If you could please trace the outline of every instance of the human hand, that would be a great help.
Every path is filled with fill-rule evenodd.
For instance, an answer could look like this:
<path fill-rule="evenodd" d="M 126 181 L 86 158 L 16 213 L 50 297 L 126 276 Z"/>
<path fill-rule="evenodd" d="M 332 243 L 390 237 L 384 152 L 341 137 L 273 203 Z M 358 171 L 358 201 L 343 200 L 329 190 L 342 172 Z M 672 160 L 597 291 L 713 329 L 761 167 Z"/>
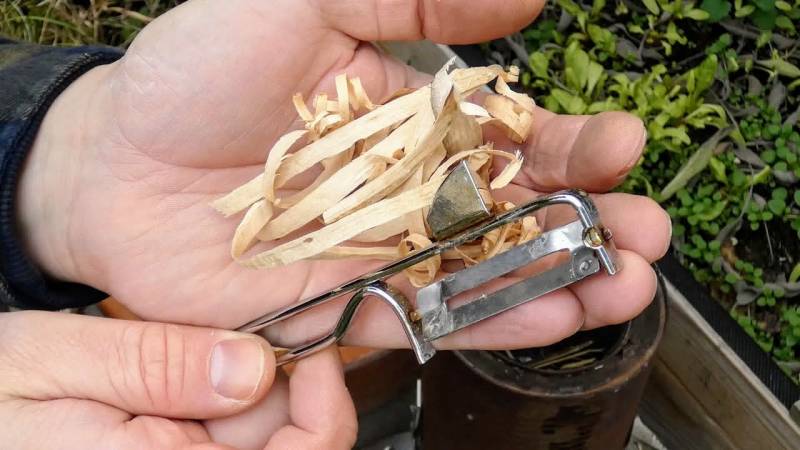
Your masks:
<path fill-rule="evenodd" d="M 443 43 L 466 43 L 501 36 L 522 27 L 540 11 L 542 1 L 396 1 L 228 1 L 192 0 L 147 25 L 120 62 L 90 70 L 63 93 L 49 111 L 21 182 L 21 214 L 35 259 L 54 277 L 89 284 L 113 295 L 142 318 L 229 328 L 334 286 L 381 264 L 374 262 L 307 261 L 268 271 L 246 270 L 230 259 L 228 248 L 237 221 L 221 218 L 208 204 L 261 171 L 267 148 L 293 125 L 295 115 L 290 95 L 300 91 L 306 98 L 320 91 L 333 92 L 333 76 L 343 72 L 360 77 L 371 98 L 381 100 L 403 87 L 423 84 L 427 79 L 361 41 L 428 38 Z M 662 256 L 668 247 L 669 221 L 665 213 L 648 198 L 619 194 L 605 194 L 594 197 L 607 226 L 613 230 L 624 268 L 613 279 L 601 274 L 437 341 L 437 346 L 453 348 L 508 348 L 546 345 L 580 330 L 631 319 L 652 300 L 657 281 L 648 263 Z M 640 120 L 621 112 L 592 116 L 559 116 L 537 108 L 532 137 L 524 148 L 527 163 L 521 176 L 501 194 L 518 202 L 569 186 L 601 194 L 619 183 L 639 159 L 646 135 Z M 392 347 L 408 345 L 390 309 L 367 302 L 345 341 L 353 344 Z M 335 303 L 267 330 L 272 343 L 293 343 L 328 329 L 338 315 Z M 412 288 L 400 282 L 400 287 L 413 299 Z M 540 217 L 546 227 L 554 218 Z"/>
<path fill-rule="evenodd" d="M 337 353 L 331 349 L 298 362 L 290 387 L 284 378 L 275 378 L 275 360 L 270 346 L 257 336 L 228 331 L 157 323 L 133 322 L 57 313 L 21 312 L 0 314 L 0 435 L 5 449 L 151 449 L 220 450 L 233 448 L 216 442 L 226 442 L 240 449 L 349 448 L 355 438 L 355 411 L 346 388 Z M 257 426 L 232 428 L 226 425 L 232 420 L 256 422 Z M 267 399 L 254 408 L 244 411 L 263 399 Z M 208 419 L 204 424 L 194 419 Z"/>

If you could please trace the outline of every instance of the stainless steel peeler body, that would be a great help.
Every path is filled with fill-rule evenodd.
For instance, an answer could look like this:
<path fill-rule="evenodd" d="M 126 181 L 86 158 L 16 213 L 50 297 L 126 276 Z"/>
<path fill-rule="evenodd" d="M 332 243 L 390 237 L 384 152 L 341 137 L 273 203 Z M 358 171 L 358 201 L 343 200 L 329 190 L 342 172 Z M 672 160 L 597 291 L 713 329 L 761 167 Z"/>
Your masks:
<path fill-rule="evenodd" d="M 329 334 L 280 354 L 277 359 L 278 365 L 286 364 L 338 342 L 345 334 L 364 299 L 374 296 L 391 306 L 402 325 L 418 361 L 422 365 L 436 354 L 433 343 L 436 339 L 535 299 L 592 275 L 603 269 L 610 275 L 616 274 L 620 269 L 611 233 L 601 222 L 595 205 L 585 192 L 578 190 L 567 190 L 543 196 L 507 212 L 492 216 L 479 193 L 475 177 L 465 161 L 452 170 L 437 192 L 428 216 L 428 223 L 436 241 L 430 246 L 391 263 L 374 272 L 361 276 L 327 292 L 263 316 L 240 327 L 238 331 L 255 332 L 344 295 L 352 294 L 337 323 Z M 414 265 L 454 247 L 473 241 L 490 231 L 554 205 L 569 205 L 578 216 L 573 222 L 544 232 L 534 239 L 514 247 L 487 260 L 447 276 L 419 290 L 414 305 L 400 292 L 387 283 L 387 279 Z M 557 252 L 566 252 L 566 261 L 526 279 L 491 293 L 483 293 L 456 308 L 449 307 L 448 300 Z"/>

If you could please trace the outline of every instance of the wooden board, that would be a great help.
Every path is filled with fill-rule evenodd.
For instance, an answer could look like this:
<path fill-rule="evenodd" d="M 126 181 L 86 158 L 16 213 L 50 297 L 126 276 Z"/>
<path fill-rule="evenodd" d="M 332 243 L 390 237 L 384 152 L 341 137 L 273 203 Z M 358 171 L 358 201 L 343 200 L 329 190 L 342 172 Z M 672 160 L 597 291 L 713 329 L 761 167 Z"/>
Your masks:
<path fill-rule="evenodd" d="M 674 286 L 666 283 L 669 309 L 667 329 L 656 357 L 654 369 L 640 409 L 643 420 L 656 432 L 668 448 L 692 450 L 697 449 L 796 449 L 800 447 L 800 428 L 791 418 L 787 410 L 751 371 Z"/>

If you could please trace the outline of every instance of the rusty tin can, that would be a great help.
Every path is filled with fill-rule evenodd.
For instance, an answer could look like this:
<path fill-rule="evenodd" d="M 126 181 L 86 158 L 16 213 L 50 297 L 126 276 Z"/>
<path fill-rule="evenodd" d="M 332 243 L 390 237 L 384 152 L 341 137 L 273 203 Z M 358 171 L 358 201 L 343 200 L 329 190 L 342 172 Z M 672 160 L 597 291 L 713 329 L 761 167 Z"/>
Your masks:
<path fill-rule="evenodd" d="M 627 442 L 650 369 L 650 364 L 662 336 L 666 318 L 666 304 L 663 287 L 660 282 L 655 299 L 639 316 L 627 323 L 581 333 L 550 347 L 509 352 L 479 351 L 443 352 L 426 366 L 423 373 L 423 394 L 422 445 L 425 450 L 473 449 L 530 450 L 621 450 Z"/>

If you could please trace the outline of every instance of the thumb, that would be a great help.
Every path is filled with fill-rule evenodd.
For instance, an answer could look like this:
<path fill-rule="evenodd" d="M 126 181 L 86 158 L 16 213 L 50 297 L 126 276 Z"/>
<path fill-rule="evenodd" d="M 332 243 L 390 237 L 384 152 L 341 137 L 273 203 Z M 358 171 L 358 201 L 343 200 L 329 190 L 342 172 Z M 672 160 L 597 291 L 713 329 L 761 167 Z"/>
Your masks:
<path fill-rule="evenodd" d="M 155 323 L 124 321 L 84 316 L 37 312 L 20 312 L 0 315 L 0 398 L 13 397 L 40 400 L 75 398 L 99 401 L 137 415 L 153 415 L 163 417 L 194 419 L 221 417 L 243 410 L 263 397 L 271 384 L 275 373 L 274 356 L 268 343 L 256 336 L 229 331 Z"/>

